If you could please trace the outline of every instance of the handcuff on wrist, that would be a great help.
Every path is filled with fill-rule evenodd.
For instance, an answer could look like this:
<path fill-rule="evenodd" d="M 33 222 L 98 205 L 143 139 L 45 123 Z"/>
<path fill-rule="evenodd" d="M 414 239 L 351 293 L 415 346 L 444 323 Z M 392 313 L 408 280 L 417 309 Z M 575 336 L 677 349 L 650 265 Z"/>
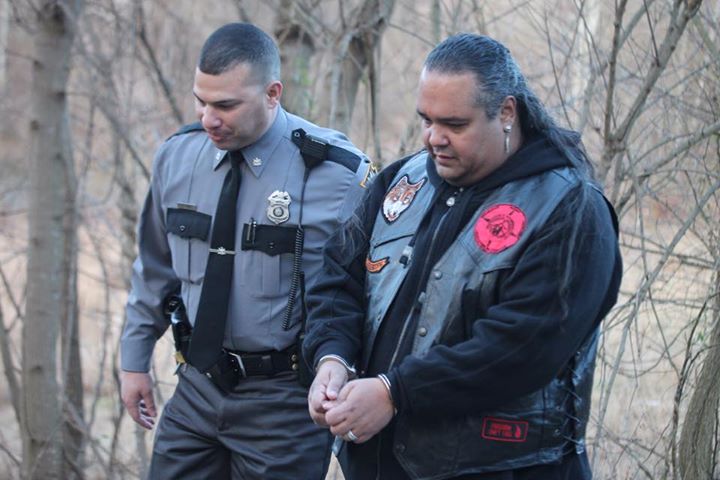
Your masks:
<path fill-rule="evenodd" d="M 357 377 L 357 373 L 354 367 L 348 364 L 348 362 L 340 356 L 332 354 L 322 356 L 317 364 L 315 371 L 317 373 L 323 363 L 330 360 L 334 360 L 340 363 L 345 369 L 349 380 Z"/>
<path fill-rule="evenodd" d="M 387 392 L 390 402 L 393 408 L 393 415 L 397 415 L 397 409 L 395 406 L 392 394 L 391 387 L 391 382 L 385 374 L 382 373 L 377 375 L 377 378 L 380 379 Z"/>

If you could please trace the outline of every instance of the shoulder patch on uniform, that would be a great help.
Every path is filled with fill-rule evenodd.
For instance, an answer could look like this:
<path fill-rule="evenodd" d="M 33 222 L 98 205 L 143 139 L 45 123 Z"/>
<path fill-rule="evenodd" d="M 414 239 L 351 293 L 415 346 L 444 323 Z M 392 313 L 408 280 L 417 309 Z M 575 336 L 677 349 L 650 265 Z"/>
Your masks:
<path fill-rule="evenodd" d="M 189 124 L 185 125 L 178 130 L 170 136 L 167 140 L 175 136 L 181 135 L 195 131 L 203 131 L 204 129 L 199 121 Z"/>
<path fill-rule="evenodd" d="M 367 272 L 372 273 L 379 273 L 389 262 L 389 257 L 385 257 L 377 260 L 371 260 L 369 254 L 365 261 L 365 265 Z"/>
<path fill-rule="evenodd" d="M 391 223 L 397 220 L 402 213 L 411 205 L 417 193 L 423 186 L 426 183 L 427 177 L 423 177 L 418 181 L 414 183 L 410 182 L 408 174 L 404 174 L 400 179 L 387 193 L 384 199 L 382 209 L 383 216 L 387 222 Z"/>
<path fill-rule="evenodd" d="M 474 238 L 477 245 L 484 251 L 488 253 L 494 254 L 502 252 L 516 243 L 525 229 L 526 223 L 526 214 L 518 207 L 511 204 L 496 204 L 483 211 L 476 223 L 474 227 Z"/>

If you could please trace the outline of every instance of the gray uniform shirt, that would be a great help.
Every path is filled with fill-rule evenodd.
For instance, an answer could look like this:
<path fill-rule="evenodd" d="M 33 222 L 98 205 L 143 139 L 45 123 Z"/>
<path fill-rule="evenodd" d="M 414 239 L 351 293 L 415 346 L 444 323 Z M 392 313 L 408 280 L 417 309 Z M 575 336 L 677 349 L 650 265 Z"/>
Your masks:
<path fill-rule="evenodd" d="M 323 245 L 328 236 L 354 212 L 370 174 L 370 162 L 342 133 L 319 127 L 280 109 L 273 124 L 258 141 L 242 150 L 246 162 L 241 165 L 242 177 L 237 206 L 236 252 L 224 343 L 226 348 L 245 351 L 283 350 L 293 343 L 298 332 L 301 309 L 298 300 L 290 330 L 282 329 L 283 315 L 287 304 L 294 256 L 289 253 L 271 256 L 258 250 L 240 250 L 243 223 L 275 224 L 268 219 L 268 197 L 276 190 L 290 194 L 289 218 L 282 226 L 296 226 L 300 215 L 300 200 L 305 166 L 298 148 L 291 140 L 292 131 L 299 128 L 343 149 L 352 167 L 328 159 L 311 171 L 305 190 L 302 224 L 306 231 L 302 261 L 307 283 L 311 283 L 321 267 Z M 121 367 L 126 371 L 148 372 L 154 344 L 169 325 L 162 311 L 164 298 L 179 286 L 190 320 L 194 324 L 207 261 L 211 231 L 207 226 L 214 215 L 223 181 L 230 167 L 226 152 L 215 147 L 203 131 L 192 131 L 172 137 L 159 148 L 154 161 L 152 180 L 139 223 L 139 254 L 134 264 L 127 308 L 127 322 L 121 339 Z M 168 209 L 198 213 L 181 216 L 188 220 L 168 228 Z"/>

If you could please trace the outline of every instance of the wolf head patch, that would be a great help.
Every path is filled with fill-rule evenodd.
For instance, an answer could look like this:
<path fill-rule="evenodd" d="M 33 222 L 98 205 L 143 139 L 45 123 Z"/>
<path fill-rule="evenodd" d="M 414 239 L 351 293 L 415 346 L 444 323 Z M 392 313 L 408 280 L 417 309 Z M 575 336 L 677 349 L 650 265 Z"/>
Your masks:
<path fill-rule="evenodd" d="M 400 180 L 388 191 L 384 199 L 382 212 L 385 219 L 390 223 L 394 222 L 410 205 L 418 192 L 426 182 L 426 177 L 415 183 L 410 183 L 408 174 L 402 176 Z"/>

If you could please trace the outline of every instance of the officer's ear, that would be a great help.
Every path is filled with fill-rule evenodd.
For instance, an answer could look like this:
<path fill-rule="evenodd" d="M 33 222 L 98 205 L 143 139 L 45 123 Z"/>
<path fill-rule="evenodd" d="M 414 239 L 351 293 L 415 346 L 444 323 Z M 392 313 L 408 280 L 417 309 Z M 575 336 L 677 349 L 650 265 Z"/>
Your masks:
<path fill-rule="evenodd" d="M 281 82 L 276 80 L 271 82 L 266 86 L 265 93 L 269 108 L 273 108 L 279 104 L 283 89 L 283 86 Z"/>

